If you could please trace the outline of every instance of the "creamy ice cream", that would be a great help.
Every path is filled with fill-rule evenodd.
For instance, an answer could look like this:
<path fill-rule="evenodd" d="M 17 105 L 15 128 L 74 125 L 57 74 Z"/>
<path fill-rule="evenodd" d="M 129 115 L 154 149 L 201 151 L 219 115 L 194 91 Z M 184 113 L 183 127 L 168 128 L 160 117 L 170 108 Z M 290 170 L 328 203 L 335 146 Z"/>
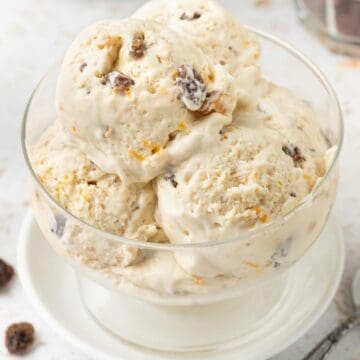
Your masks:
<path fill-rule="evenodd" d="M 264 89 L 255 108 L 237 113 L 232 124 L 225 127 L 218 135 L 218 143 L 210 149 L 196 154 L 173 169 L 157 180 L 158 208 L 157 214 L 160 222 L 172 241 L 179 243 L 189 243 L 217 240 L 226 240 L 261 223 L 266 223 L 289 212 L 312 190 L 318 178 L 323 176 L 326 170 L 324 155 L 328 147 L 315 120 L 315 115 L 308 105 L 294 96 L 290 91 L 264 81 Z"/>
<path fill-rule="evenodd" d="M 78 149 L 72 145 L 59 123 L 55 122 L 42 136 L 39 142 L 32 150 L 30 157 L 33 168 L 44 187 L 55 200 L 72 214 L 80 219 L 105 231 L 126 237 L 126 238 L 157 242 L 167 241 L 160 227 L 154 219 L 154 210 L 156 202 L 156 197 L 151 184 L 124 184 L 117 175 L 105 173 L 95 165 Z M 67 220 L 59 215 L 49 219 L 50 224 L 49 228 L 61 235 L 68 235 L 61 240 L 68 244 L 70 252 L 80 254 L 85 259 L 95 260 L 105 264 L 128 265 L 134 262 L 138 255 L 137 249 L 128 247 L 113 241 L 98 242 L 89 235 L 82 235 L 82 233 L 89 233 L 89 231 L 78 230 L 69 237 L 69 229 L 65 229 Z"/>
<path fill-rule="evenodd" d="M 294 96 L 290 91 L 264 81 L 259 86 L 257 104 L 235 115 L 233 123 L 225 127 L 218 135 L 218 145 L 194 155 L 158 179 L 156 190 L 158 197 L 157 219 L 172 243 L 192 243 L 229 240 L 245 234 L 260 225 L 265 224 L 288 213 L 300 203 L 312 190 L 318 179 L 325 175 L 326 167 L 326 160 L 324 156 L 327 150 L 327 145 L 316 122 L 314 113 L 308 104 Z M 189 263 L 189 256 L 176 257 L 183 267 L 192 273 L 210 277 L 227 274 L 237 275 L 242 272 L 241 255 L 233 247 L 225 247 L 223 254 L 218 249 L 212 256 L 194 256 Z M 259 248 L 257 256 L 261 257 L 261 252 Z"/>
<path fill-rule="evenodd" d="M 163 172 L 166 166 L 178 163 L 204 146 L 209 146 L 214 135 L 223 125 L 231 122 L 236 100 L 233 78 L 223 67 L 211 61 L 190 41 L 181 34 L 156 22 L 132 19 L 102 21 L 85 29 L 76 39 L 69 49 L 63 63 L 57 86 L 57 106 L 59 119 L 68 133 L 87 156 L 104 171 L 117 174 L 126 182 L 146 182 Z"/>
<path fill-rule="evenodd" d="M 134 18 L 155 20 L 170 26 L 181 31 L 191 38 L 195 45 L 199 48 L 215 63 L 223 65 L 231 74 L 235 74 L 244 67 L 254 64 L 260 55 L 260 48 L 256 37 L 248 31 L 236 21 L 230 13 L 229 13 L 215 1 L 209 0 L 174 0 L 170 1 L 164 0 L 151 0 L 144 5 L 133 14 Z"/>
<path fill-rule="evenodd" d="M 38 190 L 32 191 L 35 214 L 43 232 L 55 248 L 65 257 L 95 278 L 131 294 L 169 299 L 198 295 L 212 295 L 236 288 L 244 290 L 246 282 L 252 283 L 290 265 L 304 253 L 322 229 L 335 194 L 336 176 L 326 181 L 319 192 L 313 191 L 326 174 L 334 152 L 318 124 L 318 115 L 309 104 L 285 88 L 278 86 L 263 78 L 256 62 L 260 52 L 257 40 L 214 1 L 196 0 L 154 0 L 140 8 L 131 19 L 102 21 L 84 30 L 71 45 L 63 63 L 57 86 L 57 106 L 59 120 L 46 132 L 30 153 L 33 169 L 46 191 L 68 212 L 104 232 L 99 232 L 76 221 L 57 208 Z M 147 243 L 162 243 L 160 247 L 145 248 Z M 122 236 L 124 243 L 111 237 L 109 233 Z M 131 247 L 126 239 L 141 240 Z M 305 199 L 312 199 L 303 206 L 298 207 Z"/>
<path fill-rule="evenodd" d="M 148 20 L 154 20 L 167 25 L 191 39 L 198 49 L 201 49 L 204 54 L 210 59 L 213 64 L 218 64 L 222 66 L 235 78 L 236 84 L 237 101 L 241 104 L 248 99 L 248 93 L 261 76 L 256 61 L 260 56 L 260 46 L 254 34 L 248 31 L 234 19 L 234 17 L 221 6 L 218 2 L 211 0 L 174 0 L 170 1 L 164 0 L 151 0 L 144 5 L 134 13 L 132 17 Z"/>

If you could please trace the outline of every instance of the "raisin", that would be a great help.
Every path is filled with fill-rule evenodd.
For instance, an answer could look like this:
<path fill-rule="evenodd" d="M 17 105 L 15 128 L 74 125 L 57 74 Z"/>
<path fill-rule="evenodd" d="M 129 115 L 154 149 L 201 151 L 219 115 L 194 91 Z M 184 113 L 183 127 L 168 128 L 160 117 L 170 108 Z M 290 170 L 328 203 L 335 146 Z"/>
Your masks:
<path fill-rule="evenodd" d="M 301 151 L 298 146 L 289 145 L 285 145 L 281 148 L 284 153 L 292 158 L 295 166 L 297 167 L 302 165 L 304 161 L 306 161 L 305 157 L 302 155 Z"/>
<path fill-rule="evenodd" d="M 172 132 L 168 134 L 168 139 L 169 141 L 173 141 L 175 139 L 179 132 L 179 130 L 176 130 L 172 131 Z"/>
<path fill-rule="evenodd" d="M 146 49 L 145 41 L 145 37 L 143 33 L 138 33 L 140 34 L 135 34 L 133 38 L 131 47 L 130 56 L 132 56 L 134 58 L 138 59 L 143 57 Z"/>
<path fill-rule="evenodd" d="M 66 223 L 66 219 L 63 215 L 57 214 L 56 213 L 55 218 L 56 225 L 55 229 L 53 228 L 49 229 L 52 230 L 50 231 L 56 234 L 57 236 L 61 238 L 64 232 L 65 227 Z"/>
<path fill-rule="evenodd" d="M 9 326 L 6 331 L 5 339 L 5 343 L 9 353 L 14 354 L 21 354 L 25 352 L 33 346 L 35 335 L 34 327 L 30 323 L 26 322 L 22 322 L 20 323 L 15 323 Z"/>
<path fill-rule="evenodd" d="M 297 196 L 296 192 L 290 192 L 290 196 L 296 198 L 294 197 L 298 197 Z"/>
<path fill-rule="evenodd" d="M 190 20 L 188 21 L 199 19 L 201 17 L 201 13 L 197 12 L 196 10 L 191 16 L 187 15 L 184 11 L 180 17 L 181 20 Z"/>
<path fill-rule="evenodd" d="M 123 93 L 127 92 L 130 88 L 132 86 L 135 84 L 135 81 L 123 73 L 118 71 L 112 71 L 103 77 L 103 79 L 102 83 L 110 86 L 115 92 L 119 93 Z"/>
<path fill-rule="evenodd" d="M 195 69 L 188 65 L 182 65 L 178 68 L 177 75 L 175 82 L 177 87 L 178 87 L 180 98 L 186 107 L 191 111 L 196 111 L 200 109 L 204 103 L 206 99 L 206 87 L 204 81 L 199 73 Z"/>
<path fill-rule="evenodd" d="M 1 259 L 0 260 L 0 288 L 1 288 L 7 284 L 10 281 L 14 274 L 14 268 Z"/>
<path fill-rule="evenodd" d="M 178 184 L 178 183 L 175 179 L 175 174 L 168 174 L 164 176 L 164 178 L 166 181 L 170 181 L 174 188 L 177 188 Z"/>
<path fill-rule="evenodd" d="M 79 68 L 80 72 L 84 72 L 83 71 L 87 65 L 86 63 L 82 63 Z"/>
<path fill-rule="evenodd" d="M 199 110 L 196 112 L 200 115 L 207 115 L 211 113 L 216 111 L 215 107 L 214 106 L 217 101 L 220 97 L 221 96 L 221 92 L 216 90 L 212 90 L 214 91 L 209 92 L 206 94 L 206 98 L 203 104 Z"/>

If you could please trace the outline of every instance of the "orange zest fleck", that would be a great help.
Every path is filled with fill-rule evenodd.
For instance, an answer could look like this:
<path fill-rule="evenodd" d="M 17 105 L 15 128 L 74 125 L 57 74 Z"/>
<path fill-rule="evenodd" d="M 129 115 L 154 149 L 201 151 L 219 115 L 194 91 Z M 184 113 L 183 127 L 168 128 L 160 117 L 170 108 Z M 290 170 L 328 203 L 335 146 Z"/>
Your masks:
<path fill-rule="evenodd" d="M 155 145 L 151 150 L 152 154 L 155 154 L 161 151 L 162 149 L 163 148 L 159 145 Z"/>
<path fill-rule="evenodd" d="M 249 261 L 244 261 L 243 264 L 249 267 L 254 269 L 257 272 L 261 272 L 263 271 L 263 267 L 256 263 Z"/>
<path fill-rule="evenodd" d="M 195 276 L 193 276 L 193 280 L 196 284 L 200 285 L 203 284 L 204 280 L 202 277 L 198 276 L 193 275 Z"/>
<path fill-rule="evenodd" d="M 178 70 L 174 70 L 171 74 L 172 79 L 175 80 L 178 76 L 179 75 Z"/>
<path fill-rule="evenodd" d="M 161 151 L 162 150 L 162 146 L 158 144 L 155 144 L 148 140 L 144 139 L 142 139 L 141 142 L 143 145 L 144 146 L 150 150 L 152 154 L 155 154 Z"/>
<path fill-rule="evenodd" d="M 110 46 L 120 47 L 122 44 L 122 38 L 119 36 L 109 36 L 105 38 L 103 42 L 102 42 L 97 45 L 98 49 L 102 50 L 103 49 L 106 47 L 112 47 Z"/>
<path fill-rule="evenodd" d="M 187 128 L 186 123 L 183 121 L 179 121 L 177 128 L 179 131 L 185 131 Z"/>
<path fill-rule="evenodd" d="M 130 151 L 129 149 L 129 155 L 134 158 L 140 161 L 146 160 L 144 159 L 146 158 L 142 156 L 142 155 L 135 151 L 131 149 Z"/>
<path fill-rule="evenodd" d="M 262 212 L 260 208 L 258 207 L 256 207 L 252 210 L 254 210 L 258 218 L 262 223 L 266 223 L 268 220 L 268 215 Z"/>
<path fill-rule="evenodd" d="M 213 71 L 212 71 L 208 74 L 208 78 L 210 82 L 213 82 L 215 79 L 215 75 Z"/>
<path fill-rule="evenodd" d="M 151 142 L 149 140 L 143 139 L 142 138 L 141 142 L 144 146 L 148 148 L 152 146 Z"/>

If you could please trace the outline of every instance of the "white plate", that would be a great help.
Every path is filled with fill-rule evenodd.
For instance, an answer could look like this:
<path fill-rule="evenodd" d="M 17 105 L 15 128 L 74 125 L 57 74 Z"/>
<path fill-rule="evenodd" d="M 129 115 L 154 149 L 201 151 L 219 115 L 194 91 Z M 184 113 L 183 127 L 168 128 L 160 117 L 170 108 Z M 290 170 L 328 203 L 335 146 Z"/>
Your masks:
<path fill-rule="evenodd" d="M 50 247 L 42 235 L 30 212 L 24 222 L 20 234 L 18 254 L 18 272 L 22 283 L 29 298 L 39 313 L 58 334 L 87 354 L 99 359 L 145 360 L 176 359 L 204 359 L 211 360 L 266 359 L 281 351 L 301 337 L 319 318 L 324 312 L 334 296 L 342 275 L 345 256 L 344 244 L 340 228 L 332 217 L 329 221 L 320 238 L 301 261 L 291 270 L 288 279 L 290 284 L 287 297 L 279 310 L 273 313 L 265 325 L 248 333 L 241 341 L 241 347 L 220 353 L 212 352 L 205 353 L 177 354 L 152 351 L 133 346 L 112 335 L 93 320 L 82 304 L 74 272 Z"/>

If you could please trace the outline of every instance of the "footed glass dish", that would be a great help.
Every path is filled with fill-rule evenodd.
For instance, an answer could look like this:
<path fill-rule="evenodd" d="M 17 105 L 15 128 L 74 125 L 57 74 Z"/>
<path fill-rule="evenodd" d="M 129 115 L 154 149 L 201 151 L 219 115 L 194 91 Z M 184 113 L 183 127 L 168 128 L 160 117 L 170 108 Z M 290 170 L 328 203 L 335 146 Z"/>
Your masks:
<path fill-rule="evenodd" d="M 234 343 L 237 337 L 264 322 L 269 314 L 275 310 L 286 293 L 288 272 L 317 240 L 325 225 L 335 198 L 338 181 L 338 160 L 343 138 L 343 128 L 342 115 L 337 98 L 330 84 L 317 67 L 303 55 L 278 39 L 256 30 L 251 30 L 258 36 L 263 52 L 260 63 L 264 76 L 274 82 L 290 89 L 298 96 L 311 105 L 332 149 L 327 173 L 297 207 L 284 216 L 233 238 L 220 242 L 207 242 L 187 244 L 153 243 L 127 239 L 112 233 L 105 232 L 82 221 L 60 206 L 41 184 L 30 163 L 29 152 L 45 129 L 56 119 L 55 102 L 55 87 L 59 67 L 54 67 L 42 80 L 33 93 L 26 109 L 22 131 L 22 140 L 24 155 L 31 177 L 31 200 L 35 217 L 42 232 L 57 253 L 73 266 L 79 280 L 79 287 L 84 304 L 96 320 L 121 338 L 137 345 L 159 350 L 184 351 L 212 350 L 224 345 Z M 235 266 L 232 272 L 212 278 L 205 278 L 196 273 L 196 268 L 191 272 L 179 265 L 180 260 L 205 262 L 214 256 L 222 257 Z M 121 253 L 137 257 L 131 264 L 117 263 L 114 254 Z M 196 329 L 197 337 L 190 336 Z"/>

